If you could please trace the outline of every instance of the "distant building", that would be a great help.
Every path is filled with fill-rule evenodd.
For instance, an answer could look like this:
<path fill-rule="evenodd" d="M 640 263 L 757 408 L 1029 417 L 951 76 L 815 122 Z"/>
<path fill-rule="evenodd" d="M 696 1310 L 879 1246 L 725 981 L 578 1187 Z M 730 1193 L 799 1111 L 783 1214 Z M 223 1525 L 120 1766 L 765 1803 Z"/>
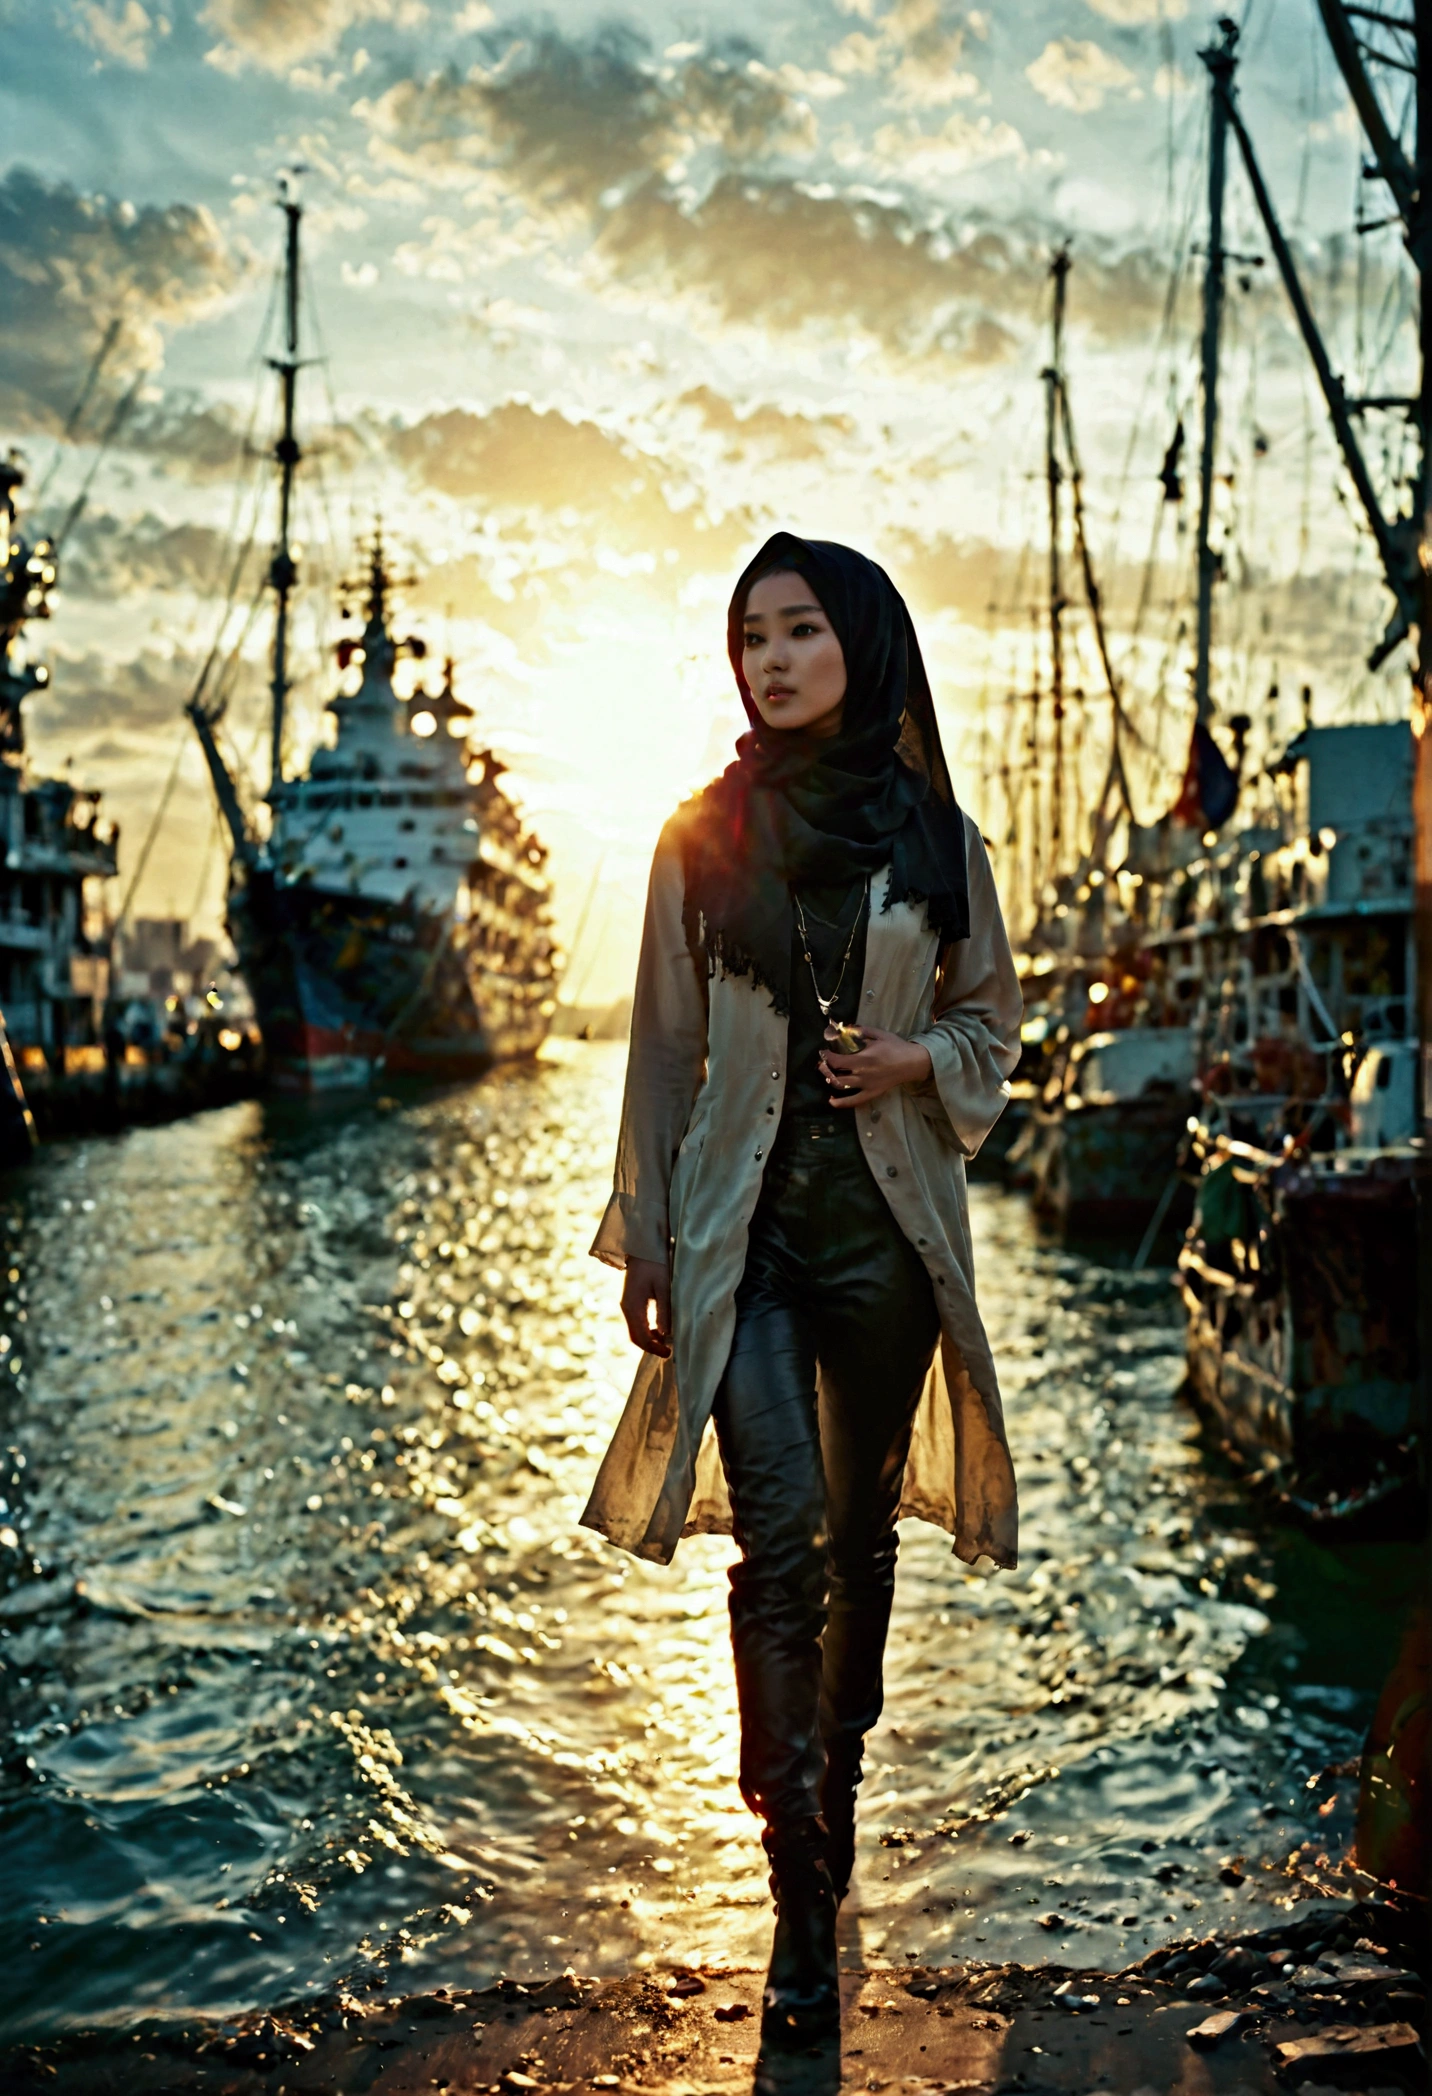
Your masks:
<path fill-rule="evenodd" d="M 106 887 L 117 871 L 118 830 L 100 819 L 100 795 L 60 779 L 35 779 L 26 764 L 23 702 L 48 682 L 46 669 L 26 657 L 22 633 L 27 622 L 48 616 L 47 595 L 55 580 L 54 556 L 47 540 L 26 543 L 17 526 L 15 492 L 24 478 L 14 460 L 0 460 L 0 1007 L 21 1070 L 45 1069 L 58 1076 L 103 1058 L 104 1010 L 110 987 Z"/>
<path fill-rule="evenodd" d="M 112 993 L 117 1001 L 185 999 L 206 989 L 221 964 L 219 942 L 213 937 L 191 937 L 188 921 L 177 918 L 135 918 L 115 934 Z"/>

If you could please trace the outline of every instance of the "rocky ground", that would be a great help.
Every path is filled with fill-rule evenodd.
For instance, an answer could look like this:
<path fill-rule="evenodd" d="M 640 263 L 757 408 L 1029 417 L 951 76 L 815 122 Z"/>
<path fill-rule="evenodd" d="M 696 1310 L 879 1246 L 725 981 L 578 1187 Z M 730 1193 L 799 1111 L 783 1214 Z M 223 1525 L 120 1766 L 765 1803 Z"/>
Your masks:
<path fill-rule="evenodd" d="M 102 2096 L 159 2096 L 159 2092 L 213 2092 L 213 2096 L 300 2096 L 300 2092 L 363 2092 L 363 2096 L 420 2096 L 433 2089 L 515 2096 L 527 2091 L 757 2092 L 757 2096 L 833 2096 L 842 2089 L 968 2090 L 971 2096 L 1249 2096 L 1274 2090 L 1408 2092 L 1426 2089 L 1425 1989 L 1417 1973 L 1426 1911 L 1381 1904 L 1303 1914 L 1282 1929 L 1237 1941 L 1213 1939 L 1170 1946 L 1121 1974 L 983 1965 L 848 1973 L 841 2046 L 769 2057 L 760 2046 L 760 1973 L 703 1968 L 601 1982 L 569 1974 L 538 1989 L 507 1981 L 477 1992 L 446 1990 L 392 2002 L 387 1974 L 373 1973 L 363 1987 L 218 2025 L 81 2035 L 0 2055 L 0 2088 Z"/>

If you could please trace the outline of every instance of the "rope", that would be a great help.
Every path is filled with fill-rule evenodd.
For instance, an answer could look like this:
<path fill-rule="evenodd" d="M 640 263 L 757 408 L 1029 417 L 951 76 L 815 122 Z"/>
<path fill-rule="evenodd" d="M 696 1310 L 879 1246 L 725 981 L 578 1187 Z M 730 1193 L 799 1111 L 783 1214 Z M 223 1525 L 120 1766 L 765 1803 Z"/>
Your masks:
<path fill-rule="evenodd" d="M 189 732 L 186 724 L 177 747 L 160 799 L 124 896 L 111 935 L 116 940 L 124 929 L 137 889 L 145 871 L 155 841 L 178 779 L 181 763 L 189 742 Z"/>

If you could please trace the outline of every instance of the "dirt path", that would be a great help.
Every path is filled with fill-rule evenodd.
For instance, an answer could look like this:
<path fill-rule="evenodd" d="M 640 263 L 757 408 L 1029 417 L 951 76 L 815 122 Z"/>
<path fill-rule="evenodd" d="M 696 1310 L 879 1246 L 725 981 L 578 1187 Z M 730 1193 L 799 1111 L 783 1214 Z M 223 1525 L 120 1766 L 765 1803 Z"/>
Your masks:
<path fill-rule="evenodd" d="M 1280 1966 L 1256 1985 L 1187 1991 L 1201 1977 L 1195 1960 L 1172 1980 L 1138 1969 L 1119 1975 L 1010 1967 L 910 1968 L 847 1975 L 842 2045 L 790 2058 L 760 2053 L 760 1973 L 717 1969 L 599 1982 L 569 1975 L 534 1990 L 507 1981 L 480 1992 L 445 1991 L 390 2004 L 374 1992 L 339 1995 L 270 2016 L 164 2032 L 87 2035 L 0 2058 L 0 2087 L 84 2096 L 151 2096 L 206 2091 L 218 2096 L 426 2096 L 433 2090 L 519 2096 L 538 2089 L 727 2096 L 834 2096 L 838 2090 L 959 2090 L 982 2096 L 1256 2096 L 1301 2085 L 1305 2096 L 1335 2088 L 1370 2092 L 1425 2089 L 1427 2064 L 1417 2035 L 1425 2003 L 1419 1983 L 1390 1959 L 1368 1952 L 1335 1957 L 1320 1967 Z"/>

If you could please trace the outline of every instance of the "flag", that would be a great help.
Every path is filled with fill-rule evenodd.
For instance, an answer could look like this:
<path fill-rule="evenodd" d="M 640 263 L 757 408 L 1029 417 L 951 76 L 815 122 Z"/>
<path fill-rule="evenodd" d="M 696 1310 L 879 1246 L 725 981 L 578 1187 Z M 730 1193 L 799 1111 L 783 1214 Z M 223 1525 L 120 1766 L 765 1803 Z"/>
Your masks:
<path fill-rule="evenodd" d="M 1178 799 L 1172 812 L 1174 821 L 1201 832 L 1219 828 L 1233 812 L 1237 802 L 1239 787 L 1238 773 L 1228 764 L 1205 722 L 1199 721 L 1194 725 L 1188 762 Z"/>

